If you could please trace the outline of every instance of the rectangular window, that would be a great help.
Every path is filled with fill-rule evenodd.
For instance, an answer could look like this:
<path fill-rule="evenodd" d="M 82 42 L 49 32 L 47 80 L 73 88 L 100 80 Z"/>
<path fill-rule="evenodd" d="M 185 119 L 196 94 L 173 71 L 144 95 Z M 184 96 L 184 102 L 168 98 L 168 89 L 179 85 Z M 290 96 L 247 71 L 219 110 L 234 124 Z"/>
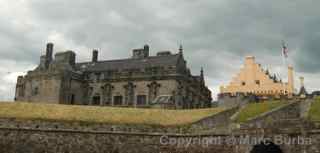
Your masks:
<path fill-rule="evenodd" d="M 73 94 L 71 95 L 70 104 L 73 105 L 75 104 L 75 95 Z"/>
<path fill-rule="evenodd" d="M 34 96 L 39 94 L 39 89 L 40 88 L 36 87 L 32 90 L 32 95 Z"/>
<path fill-rule="evenodd" d="M 137 98 L 137 105 L 146 105 L 146 95 L 138 95 Z"/>
<path fill-rule="evenodd" d="M 257 80 L 254 82 L 258 85 L 260 85 L 260 80 Z"/>
<path fill-rule="evenodd" d="M 121 96 L 114 96 L 114 105 L 122 105 L 123 97 Z"/>

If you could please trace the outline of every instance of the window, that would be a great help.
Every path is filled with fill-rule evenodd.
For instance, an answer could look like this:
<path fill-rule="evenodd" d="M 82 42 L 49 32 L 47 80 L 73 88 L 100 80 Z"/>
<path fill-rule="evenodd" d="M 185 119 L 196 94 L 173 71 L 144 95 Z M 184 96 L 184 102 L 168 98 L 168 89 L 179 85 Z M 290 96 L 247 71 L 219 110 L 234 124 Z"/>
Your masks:
<path fill-rule="evenodd" d="M 242 82 L 242 86 L 245 86 L 246 84 L 246 82 Z"/>
<path fill-rule="evenodd" d="M 73 105 L 75 104 L 75 95 L 73 94 L 71 95 L 70 104 Z"/>
<path fill-rule="evenodd" d="M 104 102 L 104 105 L 110 105 L 110 100 L 109 102 L 108 100 Z"/>
<path fill-rule="evenodd" d="M 100 96 L 94 96 L 92 101 L 92 105 L 100 105 Z"/>
<path fill-rule="evenodd" d="M 254 82 L 258 85 L 260 85 L 260 80 L 257 80 Z"/>
<path fill-rule="evenodd" d="M 32 95 L 38 95 L 39 93 L 39 88 L 37 87 L 35 87 L 32 92 Z"/>
<path fill-rule="evenodd" d="M 121 96 L 114 96 L 114 105 L 122 105 L 123 97 Z"/>
<path fill-rule="evenodd" d="M 146 105 L 146 95 L 138 95 L 137 98 L 137 105 Z"/>

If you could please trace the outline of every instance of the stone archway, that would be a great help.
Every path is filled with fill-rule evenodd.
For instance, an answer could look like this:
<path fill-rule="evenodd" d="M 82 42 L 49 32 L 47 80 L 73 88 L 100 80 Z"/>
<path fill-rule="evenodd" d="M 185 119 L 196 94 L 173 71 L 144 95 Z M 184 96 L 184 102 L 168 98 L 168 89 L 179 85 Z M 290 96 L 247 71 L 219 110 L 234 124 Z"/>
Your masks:
<path fill-rule="evenodd" d="M 272 142 L 263 142 L 259 144 L 254 146 L 252 150 L 251 149 L 250 153 L 283 153 L 283 152 L 280 147 L 280 146 L 277 145 Z"/>
<path fill-rule="evenodd" d="M 93 96 L 92 99 L 92 105 L 96 105 L 97 106 L 101 104 L 101 99 L 100 95 L 96 94 L 98 95 Z"/>

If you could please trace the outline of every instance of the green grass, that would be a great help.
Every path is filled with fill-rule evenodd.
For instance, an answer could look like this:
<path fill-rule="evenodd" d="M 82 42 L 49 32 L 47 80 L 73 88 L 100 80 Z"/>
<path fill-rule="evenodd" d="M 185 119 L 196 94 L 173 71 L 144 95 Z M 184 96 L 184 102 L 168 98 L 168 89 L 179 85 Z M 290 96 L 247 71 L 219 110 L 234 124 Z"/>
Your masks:
<path fill-rule="evenodd" d="M 219 108 L 202 109 L 194 110 L 172 110 L 150 109 L 123 108 L 107 107 L 81 106 L 62 105 L 52 104 L 40 104 L 17 102 L 0 102 L 0 118 L 11 118 L 21 120 L 40 120 L 51 121 L 74 122 L 102 123 L 113 124 L 123 124 L 144 125 L 167 126 L 176 126 L 187 125 L 195 122 L 218 113 L 225 109 Z"/>
<path fill-rule="evenodd" d="M 240 110 L 240 111 L 237 117 L 236 118 L 236 122 L 241 123 L 248 121 L 248 119 L 250 119 L 258 116 L 259 115 L 269 111 L 271 111 L 271 110 L 284 105 L 288 103 L 287 102 L 277 101 L 265 101 L 267 102 L 259 103 L 251 103 L 246 106 Z"/>
<path fill-rule="evenodd" d="M 313 102 L 309 111 L 309 119 L 312 121 L 320 121 L 320 97 L 316 97 L 314 102 Z"/>

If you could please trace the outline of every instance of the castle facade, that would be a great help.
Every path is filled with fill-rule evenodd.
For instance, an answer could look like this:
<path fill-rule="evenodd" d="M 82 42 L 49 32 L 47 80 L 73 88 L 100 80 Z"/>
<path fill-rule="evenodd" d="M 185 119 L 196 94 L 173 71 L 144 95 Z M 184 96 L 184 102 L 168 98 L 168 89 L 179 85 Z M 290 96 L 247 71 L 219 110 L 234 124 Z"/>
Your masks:
<path fill-rule="evenodd" d="M 205 84 L 203 69 L 199 75 L 192 75 L 183 56 L 183 49 L 181 45 L 178 53 L 174 54 L 169 51 L 158 52 L 156 56 L 149 56 L 149 46 L 147 45 L 139 49 L 134 49 L 132 57 L 124 59 L 98 61 L 98 50 L 93 50 L 91 62 L 76 63 L 76 54 L 72 51 L 68 51 L 56 53 L 53 59 L 53 43 L 47 43 L 46 54 L 40 57 L 40 63 L 37 68 L 29 72 L 24 76 L 19 76 L 17 80 L 15 100 L 39 103 L 55 103 L 77 105 L 123 106 L 126 107 L 150 107 L 157 97 L 166 96 L 172 97 L 168 100 L 163 102 L 177 109 L 205 108 L 210 106 L 212 100 L 210 91 Z"/>
<path fill-rule="evenodd" d="M 277 97 L 282 96 L 292 96 L 294 92 L 294 82 L 293 67 L 291 66 L 288 67 L 288 82 L 284 82 L 275 75 L 273 75 L 267 70 L 263 70 L 260 64 L 255 63 L 255 57 L 251 56 L 247 56 L 245 60 L 244 67 L 241 68 L 239 73 L 233 78 L 229 85 L 220 87 L 220 91 L 221 95 L 226 94 L 232 95 L 236 95 L 240 93 L 243 94 L 251 94 L 259 96 L 273 96 Z"/>

